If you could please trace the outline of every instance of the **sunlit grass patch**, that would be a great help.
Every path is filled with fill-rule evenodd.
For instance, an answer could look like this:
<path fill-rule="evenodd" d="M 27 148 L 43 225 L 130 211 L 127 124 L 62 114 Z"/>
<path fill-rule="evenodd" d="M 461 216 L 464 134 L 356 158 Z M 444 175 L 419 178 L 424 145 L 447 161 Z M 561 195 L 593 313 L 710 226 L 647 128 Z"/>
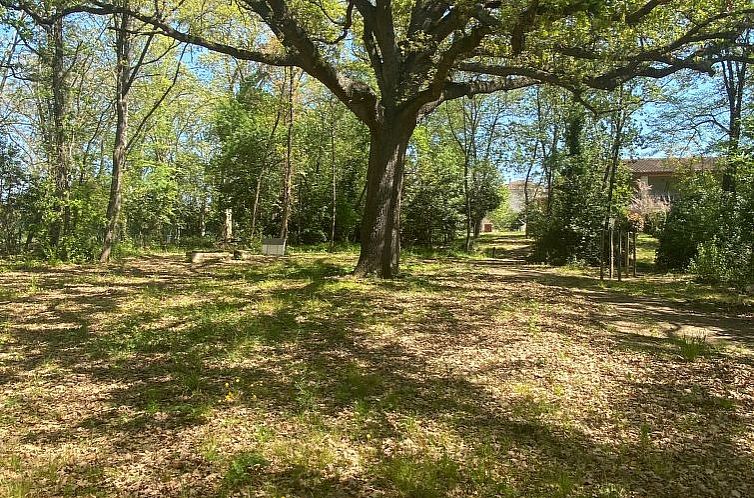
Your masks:
<path fill-rule="evenodd" d="M 647 283 L 599 284 L 592 274 L 563 274 L 544 266 L 517 268 L 505 261 L 445 257 L 442 261 L 407 256 L 403 274 L 391 281 L 350 277 L 356 255 L 312 254 L 190 267 L 180 256 L 130 260 L 109 269 L 76 267 L 71 273 L 35 271 L 41 286 L 34 299 L 24 299 L 30 276 L 10 271 L 2 286 L 17 293 L 2 308 L 0 381 L 9 394 L 0 394 L 0 432 L 10 450 L 0 447 L 0 479 L 11 476 L 26 495 L 63 496 L 66 483 L 82 481 L 82 488 L 69 488 L 72 496 L 160 495 L 233 496 L 477 496 L 482 497 L 631 496 L 641 489 L 653 496 L 681 497 L 688 464 L 702 465 L 743 491 L 751 458 L 739 449 L 747 442 L 746 415 L 752 408 L 742 383 L 751 370 L 750 348 L 743 341 L 738 348 L 715 349 L 684 362 L 680 343 L 666 335 L 670 329 L 645 312 L 654 300 L 616 320 L 618 305 L 632 300 L 631 285 L 642 295 L 683 297 L 671 277 L 655 276 Z M 1 459 L 10 455 L 60 453 L 65 446 L 95 453 L 111 465 L 103 471 L 76 458 L 64 462 L 49 479 L 18 471 Z M 716 317 L 693 302 L 694 314 L 680 315 L 684 321 Z M 713 434 L 704 424 L 708 419 L 721 429 Z M 651 425 L 642 444 L 641 421 Z M 705 480 L 714 494 L 723 489 Z"/>
<path fill-rule="evenodd" d="M 701 357 L 705 357 L 714 353 L 715 349 L 708 341 L 706 336 L 688 336 L 685 335 L 681 336 L 673 337 L 673 343 L 677 346 L 679 354 L 685 361 L 692 362 Z"/>
<path fill-rule="evenodd" d="M 453 491 L 461 479 L 460 464 L 447 455 L 443 455 L 438 458 L 432 458 L 425 455 L 418 455 L 414 456 L 396 456 L 385 461 L 381 466 L 378 471 L 383 477 L 391 483 L 402 496 L 409 496 L 419 498 L 435 498 L 446 496 Z"/>

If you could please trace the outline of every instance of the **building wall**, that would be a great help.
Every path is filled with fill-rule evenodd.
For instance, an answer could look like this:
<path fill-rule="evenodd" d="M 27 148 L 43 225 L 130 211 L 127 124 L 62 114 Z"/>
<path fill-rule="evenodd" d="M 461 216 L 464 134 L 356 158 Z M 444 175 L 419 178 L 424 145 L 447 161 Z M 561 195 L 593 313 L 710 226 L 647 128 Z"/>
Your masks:
<path fill-rule="evenodd" d="M 641 181 L 648 184 L 650 187 L 650 192 L 653 197 L 665 199 L 671 199 L 677 196 L 678 192 L 675 183 L 676 181 L 672 174 L 647 174 L 635 177 L 636 182 Z"/>

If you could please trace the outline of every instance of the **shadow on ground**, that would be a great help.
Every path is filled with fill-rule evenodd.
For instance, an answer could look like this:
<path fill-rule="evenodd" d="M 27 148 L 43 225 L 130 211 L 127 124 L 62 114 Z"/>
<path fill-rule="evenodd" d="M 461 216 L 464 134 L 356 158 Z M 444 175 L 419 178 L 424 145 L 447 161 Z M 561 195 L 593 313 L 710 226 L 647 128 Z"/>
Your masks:
<path fill-rule="evenodd" d="M 754 493 L 752 446 L 752 368 L 746 357 L 715 350 L 693 362 L 679 358 L 677 336 L 690 327 L 752 347 L 751 315 L 660 297 L 633 296 L 585 277 L 560 275 L 547 268 L 514 263 L 520 249 L 511 247 L 508 260 L 459 261 L 438 269 L 415 264 L 405 277 L 389 282 L 353 280 L 347 276 L 352 260 L 321 255 L 191 266 L 173 257 L 144 258 L 109 267 L 42 268 L 3 274 L 0 385 L 6 414 L 0 421 L 4 435 L 16 445 L 2 449 L 3 462 L 15 453 L 30 467 L 47 453 L 60 455 L 78 446 L 99 456 L 89 460 L 74 453 L 49 475 L 33 469 L 0 472 L 47 495 L 76 495 L 85 490 L 106 495 L 171 496 L 220 496 L 251 492 L 273 496 L 727 496 L 732 490 L 744 496 Z"/>

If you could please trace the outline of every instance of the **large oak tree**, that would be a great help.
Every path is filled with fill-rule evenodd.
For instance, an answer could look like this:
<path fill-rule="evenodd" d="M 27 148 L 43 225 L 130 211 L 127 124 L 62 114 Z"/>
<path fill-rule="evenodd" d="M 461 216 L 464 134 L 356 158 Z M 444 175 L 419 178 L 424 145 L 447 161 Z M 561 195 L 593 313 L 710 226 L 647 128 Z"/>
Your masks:
<path fill-rule="evenodd" d="M 298 67 L 327 87 L 370 131 L 371 141 L 360 258 L 355 273 L 391 277 L 398 271 L 400 247 L 400 206 L 406 148 L 418 120 L 447 100 L 545 83 L 567 87 L 581 100 L 587 88 L 610 90 L 635 77 L 661 78 L 683 69 L 710 72 L 714 64 L 733 53 L 718 47 L 729 47 L 750 24 L 754 10 L 748 0 L 490 0 L 445 1 L 441 0 L 237 0 L 238 17 L 254 18 L 263 30 L 254 39 L 236 40 L 214 36 L 206 28 L 212 5 L 204 2 L 202 10 L 184 0 L 175 5 L 153 3 L 125 12 L 168 36 L 242 59 L 271 65 Z M 122 6 L 91 0 L 87 4 L 70 6 L 66 11 L 110 14 L 125 11 Z M 24 9 L 23 0 L 0 0 L 3 4 Z"/>

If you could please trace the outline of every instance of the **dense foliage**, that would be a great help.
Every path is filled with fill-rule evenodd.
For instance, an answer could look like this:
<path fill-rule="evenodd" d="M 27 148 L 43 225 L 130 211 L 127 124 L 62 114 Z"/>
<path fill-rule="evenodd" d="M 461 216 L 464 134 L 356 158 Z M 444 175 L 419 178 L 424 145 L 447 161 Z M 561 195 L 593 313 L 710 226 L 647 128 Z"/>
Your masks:
<path fill-rule="evenodd" d="M 670 270 L 689 270 L 703 281 L 724 284 L 742 288 L 754 281 L 754 192 L 751 185 L 754 180 L 754 160 L 746 155 L 728 159 L 736 162 L 735 192 L 726 192 L 723 187 L 723 176 L 721 171 L 725 164 L 719 164 L 717 171 L 680 173 L 680 195 L 678 200 L 672 204 L 664 230 L 660 234 L 657 261 L 662 268 Z"/>
<path fill-rule="evenodd" d="M 632 194 L 633 187 L 629 173 L 625 166 L 609 156 L 616 140 L 625 138 L 611 136 L 608 132 L 611 116 L 604 119 L 586 114 L 583 109 L 557 95 L 550 96 L 550 118 L 558 124 L 537 141 L 550 143 L 551 148 L 543 158 L 540 166 L 546 181 L 546 192 L 539 201 L 527 207 L 527 217 L 529 233 L 536 238 L 534 258 L 554 264 L 579 263 L 597 264 L 600 260 L 603 230 L 610 222 L 625 228 L 627 223 L 627 210 Z M 557 129 L 565 130 L 561 135 L 557 135 Z"/>
<path fill-rule="evenodd" d="M 631 220 L 662 236 L 658 261 L 666 268 L 692 268 L 709 279 L 711 266 L 748 267 L 730 262 L 749 254 L 750 190 L 742 122 L 751 106 L 749 11 L 745 2 L 731 2 L 721 11 L 718 2 L 702 2 L 687 11 L 670 2 L 583 3 L 537 5 L 485 3 L 464 10 L 451 3 L 433 8 L 387 4 L 384 13 L 368 2 L 334 3 L 311 8 L 295 2 L 245 0 L 242 6 L 217 3 L 163 6 L 137 2 L 40 5 L 2 0 L 3 41 L 0 128 L 0 252 L 79 261 L 109 258 L 108 241 L 116 241 L 114 255 L 145 247 L 236 245 L 255 248 L 262 237 L 287 236 L 291 244 L 362 243 L 357 273 L 390 276 L 398 270 L 399 246 L 462 246 L 470 251 L 485 217 L 501 228 L 521 225 L 536 238 L 536 257 L 552 263 L 600 260 L 599 238 L 610 220 L 623 226 Z M 693 104 L 680 97 L 713 92 L 711 116 L 717 130 L 715 154 L 727 158 L 719 177 L 687 179 L 682 197 L 665 219 L 666 209 L 629 208 L 632 186 L 621 164 L 644 138 L 636 113 L 644 104 L 661 102 L 678 117 L 689 108 L 693 127 L 705 126 Z M 526 178 L 525 200 L 511 198 L 505 187 L 505 177 Z M 712 68 L 724 77 L 701 79 Z M 719 280 L 738 280 L 724 271 Z"/>

